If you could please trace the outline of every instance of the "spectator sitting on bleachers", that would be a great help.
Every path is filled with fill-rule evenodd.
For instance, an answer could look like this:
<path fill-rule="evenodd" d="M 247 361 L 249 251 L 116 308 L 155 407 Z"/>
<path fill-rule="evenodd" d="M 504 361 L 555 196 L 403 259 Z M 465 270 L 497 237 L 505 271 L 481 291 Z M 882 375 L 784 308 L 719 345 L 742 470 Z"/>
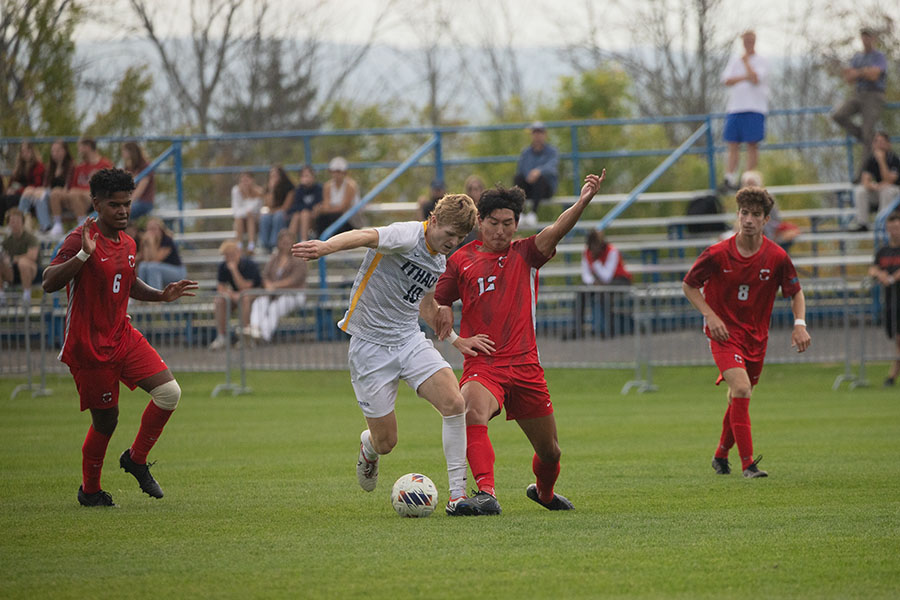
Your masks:
<path fill-rule="evenodd" d="M 895 199 L 900 192 L 898 181 L 900 177 L 900 157 L 892 151 L 888 134 L 880 130 L 873 136 L 871 154 L 863 165 L 859 185 L 854 188 L 854 202 L 856 210 L 856 216 L 851 228 L 856 231 L 866 231 L 869 227 L 869 217 L 872 210 L 880 211 L 886 209 Z"/>
<path fill-rule="evenodd" d="M 255 251 L 257 235 L 258 221 L 264 192 L 262 188 L 256 184 L 252 173 L 246 171 L 239 174 L 238 184 L 234 185 L 231 192 L 232 208 L 234 216 L 234 229 L 239 251 L 245 249 L 251 254 Z M 243 242 L 245 232 L 247 236 L 247 242 L 246 247 Z"/>
<path fill-rule="evenodd" d="M 310 233 L 313 222 L 313 215 L 323 198 L 323 186 L 316 180 L 315 171 L 311 165 L 306 165 L 299 171 L 300 179 L 293 196 L 293 201 L 288 211 L 289 229 L 296 239 L 300 241 L 309 241 Z"/>
<path fill-rule="evenodd" d="M 898 330 L 900 326 L 900 212 L 894 211 L 887 217 L 886 227 L 889 244 L 878 249 L 875 256 L 874 263 L 870 266 L 868 274 L 879 282 L 884 287 L 884 324 L 886 333 L 889 339 L 894 339 L 896 346 L 896 357 L 891 366 L 889 374 L 884 383 L 885 387 L 893 386 L 900 371 L 900 336 Z"/>
<path fill-rule="evenodd" d="M 543 122 L 537 121 L 531 125 L 532 143 L 523 149 L 519 157 L 514 178 L 514 184 L 524 190 L 527 198 L 533 204 L 520 216 L 520 226 L 531 227 L 536 226 L 538 205 L 542 200 L 551 198 L 556 190 L 558 179 L 558 152 L 555 147 L 547 143 L 547 132 Z"/>
<path fill-rule="evenodd" d="M 70 184 L 74 169 L 73 160 L 67 144 L 62 140 L 55 140 L 51 146 L 50 151 L 50 160 L 40 187 L 36 186 L 25 187 L 18 208 L 27 215 L 33 209 L 38 221 L 41 231 L 49 231 L 52 225 L 50 213 L 50 195 L 54 189 L 65 190 Z"/>
<path fill-rule="evenodd" d="M 323 200 L 316 209 L 315 228 L 319 236 L 333 223 L 360 201 L 360 195 L 357 183 L 348 174 L 348 162 L 342 157 L 338 156 L 332 159 L 329 164 L 329 171 L 332 177 L 323 185 Z M 334 232 L 333 235 L 356 228 L 361 225 L 359 212 L 356 217 L 345 223 L 339 230 Z"/>
<path fill-rule="evenodd" d="M 626 286 L 631 284 L 632 276 L 626 268 L 619 250 L 605 240 L 605 232 L 594 229 L 589 232 L 581 262 L 582 282 L 586 285 L 595 286 Z M 582 293 L 577 301 L 575 337 L 581 337 L 585 311 L 588 304 L 593 310 L 592 329 L 593 333 L 614 334 L 613 329 L 622 327 L 615 327 L 610 317 L 609 310 L 615 300 L 611 291 Z"/>
<path fill-rule="evenodd" d="M 273 165 L 269 171 L 267 184 L 264 195 L 264 205 L 268 211 L 260 215 L 259 234 L 259 242 L 268 252 L 272 252 L 277 243 L 279 232 L 287 226 L 287 211 L 292 203 L 294 186 L 288 175 L 280 165 Z"/>
<path fill-rule="evenodd" d="M 172 233 L 164 224 L 162 220 L 154 217 L 147 220 L 146 229 L 140 237 L 138 272 L 138 277 L 150 286 L 156 289 L 163 290 L 168 283 L 180 281 L 187 278 L 186 268 L 182 262 Z"/>
<path fill-rule="evenodd" d="M 446 185 L 442 180 L 436 179 L 431 182 L 428 195 L 423 195 L 419 197 L 417 201 L 418 211 L 417 218 L 421 221 L 426 221 L 434 209 L 437 203 L 446 193 Z"/>
<path fill-rule="evenodd" d="M 31 298 L 31 290 L 39 271 L 39 255 L 40 245 L 38 239 L 26 229 L 24 213 L 15 207 L 7 211 L 6 217 L 9 233 L 2 243 L 2 252 L 0 252 L 0 294 L 5 294 L 5 288 L 9 285 L 22 285 L 24 302 L 29 302 Z"/>
<path fill-rule="evenodd" d="M 783 221 L 777 203 L 773 195 L 773 201 L 775 201 L 769 214 L 769 219 L 764 226 L 764 235 L 787 251 L 793 243 L 794 239 L 801 233 L 799 227 L 792 223 Z M 763 188 L 764 186 L 763 177 L 760 171 L 751 170 L 743 173 L 740 180 L 741 188 L 752 186 Z M 738 227 L 737 221 L 734 228 Z"/>
<path fill-rule="evenodd" d="M 225 260 L 219 265 L 217 279 L 217 295 L 215 299 L 215 313 L 217 337 L 208 347 L 212 350 L 220 350 L 230 343 L 227 334 L 227 320 L 229 316 L 229 307 L 232 312 L 239 307 L 240 324 L 243 329 L 249 327 L 250 308 L 254 297 L 249 295 L 241 296 L 242 291 L 262 287 L 262 278 L 258 267 L 250 256 L 244 256 L 237 240 L 225 240 L 218 250 Z"/>
<path fill-rule="evenodd" d="M 137 183 L 132 198 L 130 220 L 135 221 L 149 213 L 153 210 L 155 195 L 155 173 L 151 171 Z M 138 143 L 129 141 L 123 144 L 121 150 L 124 169 L 135 178 L 151 163 L 142 147 Z"/>
<path fill-rule="evenodd" d="M 91 138 L 85 137 L 78 141 L 78 155 L 81 161 L 74 169 L 70 185 L 67 189 L 55 187 L 51 190 L 50 199 L 51 211 L 53 218 L 53 226 L 50 232 L 53 236 L 63 235 L 62 212 L 65 207 L 74 214 L 79 224 L 83 222 L 89 211 L 91 204 L 90 187 L 89 183 L 92 175 L 99 170 L 114 167 L 112 163 L 98 152 L 96 141 Z"/>
<path fill-rule="evenodd" d="M 278 236 L 277 247 L 265 266 L 262 273 L 263 287 L 271 291 L 302 289 L 305 285 L 307 270 L 306 262 L 292 256 L 291 249 L 294 242 L 294 236 L 288 229 L 282 229 Z M 270 295 L 261 295 L 253 302 L 250 317 L 250 334 L 253 338 L 271 341 L 279 320 L 305 303 L 305 294 L 301 292 Z"/>
<path fill-rule="evenodd" d="M 6 190 L 3 196 L 0 196 L 0 222 L 2 222 L 6 211 L 20 205 L 23 192 L 27 189 L 43 185 L 44 175 L 44 165 L 39 154 L 31 143 L 27 141 L 22 141 L 16 157 L 15 165 Z"/>
<path fill-rule="evenodd" d="M 464 193 L 474 200 L 476 207 L 486 187 L 484 182 L 481 177 L 473 174 L 466 178 L 464 185 Z M 461 247 L 475 240 L 480 239 L 480 232 L 477 221 L 472 230 L 460 244 Z"/>

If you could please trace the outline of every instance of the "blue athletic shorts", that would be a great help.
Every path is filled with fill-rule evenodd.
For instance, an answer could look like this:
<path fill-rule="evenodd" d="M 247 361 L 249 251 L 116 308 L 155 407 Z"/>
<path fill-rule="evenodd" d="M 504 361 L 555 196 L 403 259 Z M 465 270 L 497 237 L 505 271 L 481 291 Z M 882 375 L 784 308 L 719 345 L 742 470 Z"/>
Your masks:
<path fill-rule="evenodd" d="M 752 112 L 743 112 L 741 113 L 732 113 L 727 115 L 723 134 L 723 138 L 726 142 L 737 143 L 756 143 L 762 140 L 765 136 L 765 115 L 760 113 Z"/>

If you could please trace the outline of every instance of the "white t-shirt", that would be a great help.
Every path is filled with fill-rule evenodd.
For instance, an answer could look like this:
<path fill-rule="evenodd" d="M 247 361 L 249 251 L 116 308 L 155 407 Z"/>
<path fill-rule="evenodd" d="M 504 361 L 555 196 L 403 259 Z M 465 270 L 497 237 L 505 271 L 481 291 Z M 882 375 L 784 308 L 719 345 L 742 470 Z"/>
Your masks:
<path fill-rule="evenodd" d="M 239 185 L 234 185 L 231 191 L 232 209 L 236 218 L 244 218 L 251 214 L 256 214 L 260 212 L 262 203 L 262 199 L 258 197 L 245 198 L 242 193 Z"/>
<path fill-rule="evenodd" d="M 752 112 L 764 114 L 768 113 L 768 62 L 758 54 L 754 53 L 750 58 L 750 63 L 758 78 L 757 85 L 745 79 L 727 88 L 729 95 L 726 109 L 728 113 Z M 721 80 L 723 84 L 729 78 L 745 76 L 747 72 L 741 56 L 736 55 L 731 58 L 724 71 Z"/>
<path fill-rule="evenodd" d="M 421 331 L 418 323 L 420 303 L 423 297 L 433 291 L 439 277 L 446 270 L 446 255 L 429 251 L 425 239 L 426 221 L 397 222 L 389 226 L 376 228 L 379 236 L 378 248 L 368 250 L 355 279 L 351 293 L 350 306 L 338 325 L 343 331 L 372 343 L 388 346 L 401 346 Z"/>

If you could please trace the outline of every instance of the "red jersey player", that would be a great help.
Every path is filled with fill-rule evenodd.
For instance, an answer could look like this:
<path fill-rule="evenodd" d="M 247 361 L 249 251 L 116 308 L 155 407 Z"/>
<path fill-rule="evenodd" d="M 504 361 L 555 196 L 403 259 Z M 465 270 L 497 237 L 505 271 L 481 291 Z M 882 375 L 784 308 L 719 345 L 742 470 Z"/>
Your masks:
<path fill-rule="evenodd" d="M 129 220 L 131 194 L 135 186 L 131 175 L 121 169 L 103 169 L 90 178 L 90 191 L 97 218 L 89 218 L 66 237 L 57 255 L 43 274 L 43 290 L 53 292 L 67 286 L 68 304 L 63 345 L 59 358 L 71 369 L 80 398 L 81 410 L 90 409 L 92 421 L 83 446 L 83 482 L 78 491 L 78 502 L 84 506 L 115 506 L 109 493 L 102 490 L 100 484 L 101 471 L 107 447 L 118 421 L 119 380 L 133 389 L 138 386 L 150 393 L 151 399 L 143 414 L 139 431 L 132 446 L 120 455 L 120 466 L 136 478 L 144 492 L 155 498 L 162 498 L 163 491 L 150 473 L 145 459 L 178 403 L 181 391 L 170 370 L 143 336 L 132 326 L 126 313 L 129 297 L 144 301 L 173 301 L 197 288 L 197 282 L 187 280 L 171 283 L 163 290 L 152 289 L 135 275 L 135 241 L 124 232 Z"/>
<path fill-rule="evenodd" d="M 452 325 L 452 302 L 462 299 L 461 338 L 485 332 L 495 344 L 494 353 L 466 356 L 460 386 L 466 403 L 467 458 L 479 490 L 471 499 L 479 514 L 500 514 L 501 508 L 495 496 L 494 451 L 488 435 L 488 422 L 505 407 L 507 419 L 516 420 L 535 450 L 532 466 L 537 481 L 526 488 L 526 496 L 550 510 L 571 510 L 573 504 L 553 491 L 559 473 L 561 453 L 551 399 L 537 352 L 534 315 L 537 295 L 538 269 L 554 256 L 557 244 L 573 227 L 598 190 L 605 176 L 605 169 L 602 175 L 587 175 L 578 201 L 560 215 L 556 222 L 536 235 L 513 241 L 525 200 L 524 192 L 519 188 L 496 188 L 485 191 L 478 202 L 478 217 L 481 239 L 468 244 L 448 258 L 446 271 L 438 281 L 435 296 L 440 308 L 439 336 Z"/>
<path fill-rule="evenodd" d="M 761 234 L 774 204 L 766 189 L 757 187 L 745 187 L 736 194 L 739 230 L 737 234 L 704 250 L 683 280 L 683 289 L 686 297 L 703 314 L 711 351 L 720 374 L 716 384 L 724 380 L 728 386 L 728 407 L 725 414 L 720 442 L 711 464 L 718 474 L 729 474 L 728 451 L 737 442 L 744 478 L 766 477 L 767 473 L 757 468 L 761 456 L 754 460 L 749 413 L 749 402 L 752 389 L 758 383 L 766 351 L 770 318 L 776 294 L 780 286 L 783 296 L 791 298 L 791 308 L 795 319 L 791 337 L 792 346 L 799 352 L 805 351 L 811 343 L 805 320 L 805 301 L 794 266 L 784 250 Z"/>

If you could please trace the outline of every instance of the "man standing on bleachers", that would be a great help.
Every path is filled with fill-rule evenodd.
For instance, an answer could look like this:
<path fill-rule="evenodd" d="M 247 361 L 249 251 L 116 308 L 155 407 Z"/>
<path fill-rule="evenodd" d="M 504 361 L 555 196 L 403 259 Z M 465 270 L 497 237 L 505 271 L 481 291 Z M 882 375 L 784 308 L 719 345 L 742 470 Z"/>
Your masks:
<path fill-rule="evenodd" d="M 869 217 L 872 210 L 882 211 L 888 207 L 897 197 L 900 192 L 898 185 L 900 178 L 900 157 L 892 151 L 889 137 L 886 132 L 879 131 L 874 136 L 871 149 L 871 154 L 864 164 L 860 177 L 860 183 L 854 188 L 854 202 L 856 210 L 855 222 L 851 228 L 856 231 L 866 231 L 869 227 Z"/>
<path fill-rule="evenodd" d="M 768 108 L 768 62 L 755 51 L 756 34 L 749 30 L 741 35 L 744 51 L 742 55 L 736 55 L 731 58 L 722 75 L 722 82 L 728 89 L 727 115 L 722 138 L 728 143 L 728 153 L 725 177 L 725 186 L 732 190 L 738 190 L 738 180 L 739 151 L 741 143 L 747 143 L 747 161 L 746 170 L 751 171 L 756 169 L 758 162 L 758 144 L 765 138 L 765 120 Z"/>
<path fill-rule="evenodd" d="M 535 227 L 537 223 L 537 209 L 540 202 L 553 196 L 556 190 L 558 181 L 558 152 L 555 147 L 547 143 L 547 132 L 543 122 L 537 121 L 531 125 L 532 143 L 523 149 L 518 160 L 514 184 L 524 190 L 527 199 L 532 203 L 531 210 L 527 207 L 522 215 L 520 225 L 527 227 Z"/>

